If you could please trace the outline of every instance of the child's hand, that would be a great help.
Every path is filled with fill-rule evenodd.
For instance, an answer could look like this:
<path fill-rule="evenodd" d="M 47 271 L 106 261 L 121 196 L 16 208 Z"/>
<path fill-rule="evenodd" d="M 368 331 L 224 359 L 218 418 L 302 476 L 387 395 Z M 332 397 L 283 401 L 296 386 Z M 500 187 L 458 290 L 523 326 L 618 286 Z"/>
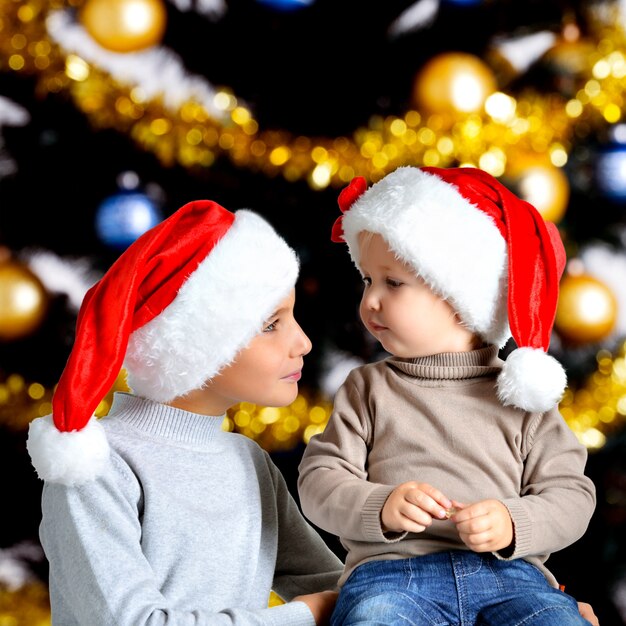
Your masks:
<path fill-rule="evenodd" d="M 381 514 L 381 520 L 383 532 L 411 532 L 418 533 L 423 531 L 432 524 L 433 518 L 440 519 L 446 519 L 446 510 L 452 506 L 451 501 L 443 495 L 440 491 L 428 484 L 411 481 L 397 486 L 391 493 L 384 504 Z"/>
<path fill-rule="evenodd" d="M 298 596 L 292 599 L 295 601 L 300 601 L 305 603 L 308 607 L 313 615 L 317 626 L 323 626 L 329 623 L 331 615 L 335 606 L 338 595 L 336 591 L 323 591 L 315 593 Z"/>
<path fill-rule="evenodd" d="M 578 606 L 579 610 L 581 616 L 588 621 L 594 626 L 599 626 L 599 621 L 593 610 L 592 606 L 590 604 L 583 602 L 578 602 Z"/>
<path fill-rule="evenodd" d="M 453 503 L 456 511 L 449 519 L 455 524 L 460 537 L 467 547 L 476 552 L 494 552 L 508 547 L 513 542 L 513 524 L 507 508 L 500 501 L 493 499 L 488 499 L 468 505 L 456 502 Z"/>

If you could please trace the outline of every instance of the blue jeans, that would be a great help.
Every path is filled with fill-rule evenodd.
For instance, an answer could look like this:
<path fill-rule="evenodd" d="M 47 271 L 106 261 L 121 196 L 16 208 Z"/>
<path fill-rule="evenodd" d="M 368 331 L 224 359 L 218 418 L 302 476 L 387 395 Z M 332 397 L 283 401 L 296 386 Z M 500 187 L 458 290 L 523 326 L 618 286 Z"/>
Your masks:
<path fill-rule="evenodd" d="M 331 620 L 331 626 L 417 625 L 424 626 L 576 626 L 589 625 L 588 621 L 580 616 L 576 600 L 564 592 L 550 586 L 544 575 L 534 566 L 524 560 L 502 561 L 489 554 L 479 554 L 468 551 L 453 551 L 397 560 L 370 561 L 356 568 L 342 587 Z"/>

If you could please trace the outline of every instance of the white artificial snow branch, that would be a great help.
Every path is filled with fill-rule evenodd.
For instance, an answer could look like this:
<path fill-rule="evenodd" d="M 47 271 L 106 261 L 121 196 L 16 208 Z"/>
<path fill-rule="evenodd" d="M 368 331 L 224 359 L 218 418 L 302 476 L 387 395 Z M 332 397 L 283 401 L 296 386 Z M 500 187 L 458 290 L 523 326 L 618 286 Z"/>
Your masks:
<path fill-rule="evenodd" d="M 406 9 L 392 22 L 387 31 L 389 36 L 396 37 L 424 28 L 432 23 L 437 15 L 439 8 L 439 0 L 419 0 Z"/>
<path fill-rule="evenodd" d="M 30 120 L 30 116 L 26 109 L 6 97 L 0 96 L 0 127 L 5 126 L 25 126 Z"/>
<path fill-rule="evenodd" d="M 621 577 L 613 584 L 611 592 L 612 599 L 622 619 L 626 622 L 626 577 Z"/>
<path fill-rule="evenodd" d="M 48 292 L 55 293 L 61 293 L 67 296 L 69 304 L 74 310 L 78 311 L 87 291 L 101 276 L 96 274 L 85 259 L 64 259 L 49 251 L 42 250 L 28 252 L 24 254 L 25 260 L 29 268 L 41 281 Z"/>
<path fill-rule="evenodd" d="M 601 1 L 592 4 L 591 9 L 598 19 L 607 24 L 613 24 L 615 20 L 615 9 L 617 9 L 617 20 L 622 29 L 626 30 L 626 0 L 611 0 L 603 2 Z"/>
<path fill-rule="evenodd" d="M 193 101 L 203 106 L 210 115 L 223 123 L 229 118 L 229 112 L 217 106 L 214 101 L 218 92 L 213 85 L 201 76 L 189 74 L 178 56 L 170 49 L 158 46 L 135 52 L 121 53 L 110 51 L 100 46 L 79 23 L 75 21 L 73 12 L 69 10 L 60 10 L 49 13 L 46 23 L 49 36 L 67 53 L 75 54 L 91 64 L 108 73 L 118 82 L 133 88 L 137 87 L 141 89 L 146 99 L 162 98 L 163 105 L 175 111 L 186 102 Z"/>
<path fill-rule="evenodd" d="M 324 365 L 324 373 L 321 378 L 320 385 L 322 392 L 328 397 L 333 398 L 338 389 L 345 380 L 349 372 L 353 369 L 364 364 L 364 360 L 359 357 L 337 349 L 330 349 L 325 352 L 323 359 Z"/>
<path fill-rule="evenodd" d="M 493 46 L 510 64 L 517 72 L 522 73 L 524 72 L 550 49 L 554 46 L 557 36 L 553 33 L 549 31 L 541 31 L 527 35 L 509 38 L 499 38 L 494 41 Z"/>
<path fill-rule="evenodd" d="M 10 175 L 17 171 L 17 165 L 11 156 L 5 149 L 5 143 L 2 134 L 2 126 L 25 126 L 30 120 L 30 116 L 27 110 L 6 97 L 0 96 L 0 179 Z"/>
<path fill-rule="evenodd" d="M 5 549 L 0 549 L 0 584 L 8 589 L 9 593 L 16 591 L 35 578 L 27 562 L 37 562 L 43 560 L 44 556 L 42 548 L 36 544 L 32 542 L 25 541 Z"/>
<path fill-rule="evenodd" d="M 224 0 L 168 0 L 182 12 L 193 11 L 204 16 L 213 21 L 219 20 L 227 12 L 227 6 Z"/>

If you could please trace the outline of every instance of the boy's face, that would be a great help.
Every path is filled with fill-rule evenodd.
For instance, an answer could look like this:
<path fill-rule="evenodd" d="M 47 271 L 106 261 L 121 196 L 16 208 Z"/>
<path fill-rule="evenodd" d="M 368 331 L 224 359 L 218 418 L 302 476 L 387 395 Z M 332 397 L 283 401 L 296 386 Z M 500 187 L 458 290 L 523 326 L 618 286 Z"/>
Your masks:
<path fill-rule="evenodd" d="M 303 358 L 312 348 L 311 342 L 294 318 L 295 289 L 280 303 L 275 312 L 266 322 L 247 347 L 238 354 L 234 362 L 225 368 L 200 391 L 206 402 L 222 410 L 217 412 L 213 409 L 211 414 L 219 414 L 238 402 L 245 401 L 264 406 L 276 407 L 288 405 L 296 399 L 298 391 L 298 384 L 303 366 Z"/>
<path fill-rule="evenodd" d="M 472 349 L 474 338 L 473 333 L 461 325 L 451 306 L 432 291 L 428 285 L 405 263 L 397 259 L 381 235 L 362 234 L 359 239 L 361 270 L 364 276 L 364 289 L 360 306 L 360 316 L 367 329 L 382 345 L 387 352 L 399 357 L 410 358 L 446 352 L 468 351 Z"/>

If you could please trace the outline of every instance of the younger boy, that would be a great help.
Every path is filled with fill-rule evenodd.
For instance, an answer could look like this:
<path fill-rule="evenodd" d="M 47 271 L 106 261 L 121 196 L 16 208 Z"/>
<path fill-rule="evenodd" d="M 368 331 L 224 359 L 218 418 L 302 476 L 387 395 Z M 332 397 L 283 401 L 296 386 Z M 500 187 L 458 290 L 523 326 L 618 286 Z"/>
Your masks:
<path fill-rule="evenodd" d="M 298 485 L 303 511 L 319 527 L 339 536 L 348 553 L 332 625 L 376 624 L 455 624 L 561 626 L 585 624 L 574 599 L 562 591 L 545 563 L 551 553 L 571 544 L 584 534 L 596 503 L 593 483 L 584 473 L 587 454 L 559 413 L 557 405 L 567 381 L 563 369 L 547 352 L 566 255 L 556 228 L 487 173 L 473 168 L 446 169 L 400 167 L 367 190 L 364 179 L 356 179 L 339 195 L 342 214 L 333 228 L 333 241 L 345 241 L 365 284 L 359 313 L 366 327 L 392 357 L 354 369 L 336 394 L 334 411 L 324 432 L 310 440 L 302 460 Z M 497 354 L 511 334 L 518 346 L 503 364 Z"/>

